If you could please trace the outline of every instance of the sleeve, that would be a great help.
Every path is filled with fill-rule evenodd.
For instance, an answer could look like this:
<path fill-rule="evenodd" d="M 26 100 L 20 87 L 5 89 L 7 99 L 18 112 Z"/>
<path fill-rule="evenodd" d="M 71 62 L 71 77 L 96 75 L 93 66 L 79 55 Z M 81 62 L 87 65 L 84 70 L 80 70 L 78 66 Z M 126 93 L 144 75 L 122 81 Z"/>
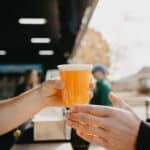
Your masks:
<path fill-rule="evenodd" d="M 136 150 L 149 150 L 150 148 L 150 124 L 143 122 L 142 122 L 140 126 L 140 127 L 137 139 Z"/>

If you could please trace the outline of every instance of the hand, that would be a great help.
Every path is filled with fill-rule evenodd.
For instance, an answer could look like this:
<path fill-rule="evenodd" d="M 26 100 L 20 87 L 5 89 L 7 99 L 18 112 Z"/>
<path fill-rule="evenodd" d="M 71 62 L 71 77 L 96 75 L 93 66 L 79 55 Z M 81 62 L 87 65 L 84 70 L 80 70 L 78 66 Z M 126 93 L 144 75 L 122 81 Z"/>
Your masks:
<path fill-rule="evenodd" d="M 41 99 L 45 100 L 45 102 L 46 102 L 48 106 L 63 106 L 63 102 L 61 96 L 61 91 L 64 87 L 64 85 L 62 81 L 58 80 L 50 80 L 46 82 L 44 82 L 38 89 L 39 94 L 40 92 Z"/>
<path fill-rule="evenodd" d="M 40 96 L 42 100 L 46 100 L 45 101 L 48 106 L 64 106 L 63 99 L 62 101 L 61 91 L 64 87 L 64 85 L 62 81 L 58 80 L 50 80 L 46 82 L 44 82 L 38 89 L 39 94 L 40 92 Z M 93 87 L 93 84 L 91 83 L 90 82 L 89 89 L 89 99 L 91 99 L 93 95 L 91 91 L 90 93 L 90 89 L 94 88 Z"/>
<path fill-rule="evenodd" d="M 127 104 L 120 100 L 115 96 L 112 93 L 110 96 L 110 101 L 111 99 L 113 105 L 121 108 L 116 108 L 101 106 L 84 105 L 80 106 L 75 106 L 71 108 L 70 112 L 67 116 L 67 123 L 73 128 L 77 130 L 78 135 L 82 137 L 84 139 L 92 143 L 101 145 L 107 149 L 116 150 L 135 150 L 136 145 L 136 141 L 141 121 L 136 115 L 130 108 Z"/>

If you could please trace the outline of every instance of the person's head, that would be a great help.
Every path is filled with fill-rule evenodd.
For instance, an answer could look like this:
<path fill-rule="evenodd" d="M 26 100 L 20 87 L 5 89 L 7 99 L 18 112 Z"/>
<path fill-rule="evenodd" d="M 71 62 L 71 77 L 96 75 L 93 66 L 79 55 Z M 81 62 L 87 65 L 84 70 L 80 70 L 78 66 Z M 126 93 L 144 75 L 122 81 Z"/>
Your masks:
<path fill-rule="evenodd" d="M 24 82 L 27 84 L 38 84 L 39 80 L 38 72 L 36 70 L 32 69 L 33 70 L 27 70 L 25 73 L 24 78 Z"/>
<path fill-rule="evenodd" d="M 93 75 L 96 80 L 102 79 L 103 78 L 107 76 L 108 72 L 105 66 L 101 65 L 97 65 L 93 67 L 92 72 Z"/>

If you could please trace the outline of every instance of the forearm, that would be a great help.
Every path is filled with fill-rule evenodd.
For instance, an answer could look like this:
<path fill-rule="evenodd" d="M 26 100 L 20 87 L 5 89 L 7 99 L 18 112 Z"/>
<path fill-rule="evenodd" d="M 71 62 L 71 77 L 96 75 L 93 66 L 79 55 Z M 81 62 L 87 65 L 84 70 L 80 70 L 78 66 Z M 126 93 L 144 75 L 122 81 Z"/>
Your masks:
<path fill-rule="evenodd" d="M 137 141 L 137 143 L 136 150 L 146 150 L 150 148 L 150 141 L 149 143 L 150 135 L 150 124 L 142 122 L 141 123 L 138 136 Z"/>
<path fill-rule="evenodd" d="M 24 122 L 30 118 L 36 113 L 46 106 L 46 102 L 42 99 L 37 89 L 33 89 L 33 90 L 27 92 L 22 95 L 19 96 L 12 99 L 8 100 L 5 102 L 1 102 L 0 105 L 0 135 L 1 135 L 13 129 Z"/>

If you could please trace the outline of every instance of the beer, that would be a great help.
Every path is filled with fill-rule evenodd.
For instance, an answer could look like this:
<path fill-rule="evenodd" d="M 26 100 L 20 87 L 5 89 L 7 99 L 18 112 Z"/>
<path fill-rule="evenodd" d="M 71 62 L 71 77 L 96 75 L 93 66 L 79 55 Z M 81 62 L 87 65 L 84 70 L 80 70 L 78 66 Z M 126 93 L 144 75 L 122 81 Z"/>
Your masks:
<path fill-rule="evenodd" d="M 60 71 L 60 77 L 63 82 L 64 82 L 65 86 L 63 90 L 62 91 L 62 98 L 65 106 L 68 107 L 77 104 L 87 104 L 89 100 L 89 87 L 90 83 L 91 73 L 92 66 L 90 65 L 82 64 L 84 65 L 59 65 L 58 67 Z"/>

